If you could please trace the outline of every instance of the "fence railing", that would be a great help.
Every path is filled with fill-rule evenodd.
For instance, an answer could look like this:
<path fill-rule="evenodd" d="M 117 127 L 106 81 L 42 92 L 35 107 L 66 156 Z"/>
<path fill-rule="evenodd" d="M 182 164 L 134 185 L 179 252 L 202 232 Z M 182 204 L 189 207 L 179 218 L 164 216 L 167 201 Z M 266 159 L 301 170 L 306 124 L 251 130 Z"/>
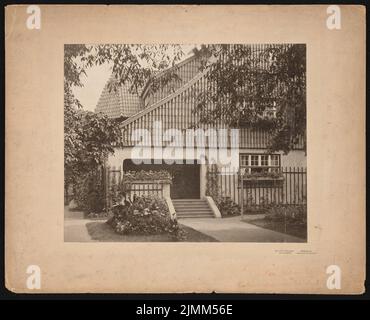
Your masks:
<path fill-rule="evenodd" d="M 109 212 L 117 201 L 121 194 L 125 199 L 129 200 L 133 200 L 134 196 L 156 196 L 161 198 L 165 197 L 169 195 L 169 183 L 164 181 L 157 180 L 149 181 L 130 181 L 124 182 L 122 181 L 123 177 L 122 172 L 120 166 L 119 168 L 106 166 L 105 169 L 105 176 L 104 183 L 106 207 Z"/>
<path fill-rule="evenodd" d="M 260 175 L 242 175 L 240 172 L 236 173 L 221 171 L 209 168 L 207 174 L 207 180 L 212 182 L 206 187 L 213 190 L 207 190 L 208 194 L 214 197 L 228 197 L 236 203 L 243 206 L 246 210 L 271 204 L 278 204 L 291 205 L 306 204 L 307 194 L 307 172 L 306 168 L 300 167 L 283 167 L 272 174 Z"/>
<path fill-rule="evenodd" d="M 163 197 L 163 184 L 154 182 L 134 182 L 130 183 L 125 184 L 125 191 L 127 195 L 131 200 L 135 195 L 138 196 L 143 196 L 154 195 L 159 197 Z"/>

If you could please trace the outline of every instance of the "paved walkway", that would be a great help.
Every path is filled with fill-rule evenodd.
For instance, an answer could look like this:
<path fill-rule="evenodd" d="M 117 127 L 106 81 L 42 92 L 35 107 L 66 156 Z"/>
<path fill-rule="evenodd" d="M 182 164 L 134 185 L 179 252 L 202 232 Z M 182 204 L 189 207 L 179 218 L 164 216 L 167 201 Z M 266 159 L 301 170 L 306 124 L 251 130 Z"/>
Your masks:
<path fill-rule="evenodd" d="M 304 242 L 304 240 L 299 238 L 270 230 L 266 229 L 241 221 L 239 217 L 218 219 L 214 218 L 184 218 L 179 220 L 179 223 L 192 228 L 212 237 L 221 242 Z M 65 207 L 64 232 L 64 242 L 97 242 L 92 240 L 87 230 L 86 224 L 92 221 L 84 218 L 83 213 L 78 211 L 69 211 L 67 206 Z"/>
<path fill-rule="evenodd" d="M 67 206 L 64 210 L 65 217 L 64 222 L 64 242 L 95 242 L 91 238 L 87 231 L 86 224 L 91 221 L 84 218 L 83 212 L 75 211 L 69 211 Z"/>
<path fill-rule="evenodd" d="M 179 223 L 185 225 L 212 237 L 222 242 L 304 242 L 305 240 L 299 238 L 263 228 L 241 221 L 239 217 L 233 217 L 231 218 L 185 218 L 179 219 Z"/>

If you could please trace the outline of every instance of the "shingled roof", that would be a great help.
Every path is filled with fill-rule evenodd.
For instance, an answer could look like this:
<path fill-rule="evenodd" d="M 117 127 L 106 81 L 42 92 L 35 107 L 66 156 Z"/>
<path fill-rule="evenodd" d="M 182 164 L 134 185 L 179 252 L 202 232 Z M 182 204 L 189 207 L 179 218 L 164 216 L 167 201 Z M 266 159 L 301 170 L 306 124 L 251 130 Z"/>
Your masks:
<path fill-rule="evenodd" d="M 135 114 L 140 111 L 140 99 L 139 94 L 133 93 L 129 90 L 130 85 L 131 84 L 127 83 L 118 87 L 117 90 L 109 90 L 108 85 L 109 79 L 103 90 L 96 107 L 95 112 L 99 113 L 100 112 L 106 115 L 111 118 L 125 117 L 129 117 Z"/>
<path fill-rule="evenodd" d="M 153 92 L 150 90 L 151 84 L 150 79 L 147 83 L 138 93 L 133 93 L 129 91 L 130 83 L 126 83 L 118 87 L 116 91 L 108 89 L 108 84 L 113 78 L 109 79 L 103 90 L 95 109 L 97 113 L 101 112 L 111 118 L 125 117 L 129 117 L 152 105 L 158 101 L 168 96 L 174 92 L 195 77 L 199 72 L 200 60 L 194 55 L 170 68 L 159 73 L 155 76 L 160 78 L 166 71 L 176 68 L 176 72 L 181 80 L 177 81 L 172 81 L 157 91 Z"/>

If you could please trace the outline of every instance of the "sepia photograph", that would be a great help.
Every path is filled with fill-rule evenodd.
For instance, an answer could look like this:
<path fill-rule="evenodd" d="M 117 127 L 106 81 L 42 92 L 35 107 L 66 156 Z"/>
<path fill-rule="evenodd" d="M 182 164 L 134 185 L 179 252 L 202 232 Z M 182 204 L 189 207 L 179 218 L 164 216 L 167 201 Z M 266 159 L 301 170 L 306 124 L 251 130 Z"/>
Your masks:
<path fill-rule="evenodd" d="M 167 295 L 287 294 L 361 295 L 366 289 L 366 156 L 365 122 L 366 100 L 366 9 L 359 5 L 55 5 L 7 5 L 5 12 L 5 177 L 5 287 L 8 292 L 19 294 L 154 294 Z M 134 314 L 149 315 L 159 310 L 167 317 L 183 309 L 150 309 L 158 306 L 141 303 Z M 184 304 L 184 315 L 208 313 L 210 309 Z"/>
<path fill-rule="evenodd" d="M 134 44 L 64 44 L 64 175 L 65 191 L 64 242 L 125 241 L 152 242 L 307 242 L 306 89 L 306 44 L 158 44 L 154 45 Z"/>

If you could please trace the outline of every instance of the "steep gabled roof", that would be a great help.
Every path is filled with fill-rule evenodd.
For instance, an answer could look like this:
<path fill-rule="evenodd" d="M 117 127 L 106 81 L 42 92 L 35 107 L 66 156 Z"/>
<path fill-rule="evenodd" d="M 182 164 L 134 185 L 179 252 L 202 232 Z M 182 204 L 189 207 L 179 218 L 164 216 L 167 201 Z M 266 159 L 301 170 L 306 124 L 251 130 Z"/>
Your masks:
<path fill-rule="evenodd" d="M 135 114 L 121 123 L 121 128 L 123 128 L 146 115 L 149 115 L 169 103 L 173 102 L 182 95 L 189 93 L 190 89 L 194 87 L 194 85 L 200 82 L 204 77 L 204 73 L 198 73 L 193 79 L 173 93 L 160 100 Z"/>
<path fill-rule="evenodd" d="M 108 85 L 110 79 L 105 86 L 100 97 L 95 110 L 97 113 L 101 112 L 111 118 L 125 117 L 129 117 L 132 115 L 137 113 L 140 109 L 140 99 L 139 94 L 131 93 L 129 89 L 130 85 L 131 84 L 127 83 L 118 87 L 117 90 L 109 90 Z"/>
<path fill-rule="evenodd" d="M 190 57 L 168 69 L 162 71 L 155 75 L 155 78 L 160 84 L 165 75 L 171 75 L 172 72 L 177 75 L 177 79 L 172 79 L 166 83 L 162 83 L 158 89 L 151 90 L 152 88 L 152 80 L 149 80 L 144 88 L 143 88 L 141 96 L 144 108 L 149 106 L 170 95 L 183 86 L 195 77 L 200 71 L 201 61 L 201 57 L 198 55 L 192 55 Z"/>
<path fill-rule="evenodd" d="M 180 74 L 183 69 L 187 68 L 189 69 L 189 65 L 193 62 L 199 58 L 194 54 L 184 60 L 165 70 L 163 70 L 159 72 L 155 75 L 155 78 L 159 79 L 167 73 L 172 71 L 174 70 L 179 71 Z M 195 71 L 195 74 L 193 69 L 187 70 L 186 71 L 188 72 L 183 72 L 183 76 L 182 77 L 179 75 L 181 79 L 183 84 L 187 82 L 193 78 L 196 73 L 198 73 L 198 70 Z M 149 79 L 143 89 L 140 96 L 144 99 L 149 92 L 152 81 L 153 80 Z"/>
<path fill-rule="evenodd" d="M 168 72 L 174 71 L 179 77 L 178 81 L 171 81 L 155 91 L 150 90 L 151 88 L 152 81 L 148 80 L 144 87 L 140 89 L 138 93 L 132 93 L 129 89 L 131 84 L 127 83 L 118 87 L 117 91 L 109 91 L 108 84 L 113 78 L 112 76 L 107 82 L 100 97 L 95 110 L 97 112 L 101 112 L 112 118 L 116 118 L 121 116 L 130 117 L 139 112 L 143 108 L 145 108 L 154 104 L 160 100 L 170 95 L 175 91 L 191 80 L 199 71 L 200 62 L 197 56 L 193 55 L 188 58 L 168 69 L 159 72 L 155 77 L 159 79 Z"/>

